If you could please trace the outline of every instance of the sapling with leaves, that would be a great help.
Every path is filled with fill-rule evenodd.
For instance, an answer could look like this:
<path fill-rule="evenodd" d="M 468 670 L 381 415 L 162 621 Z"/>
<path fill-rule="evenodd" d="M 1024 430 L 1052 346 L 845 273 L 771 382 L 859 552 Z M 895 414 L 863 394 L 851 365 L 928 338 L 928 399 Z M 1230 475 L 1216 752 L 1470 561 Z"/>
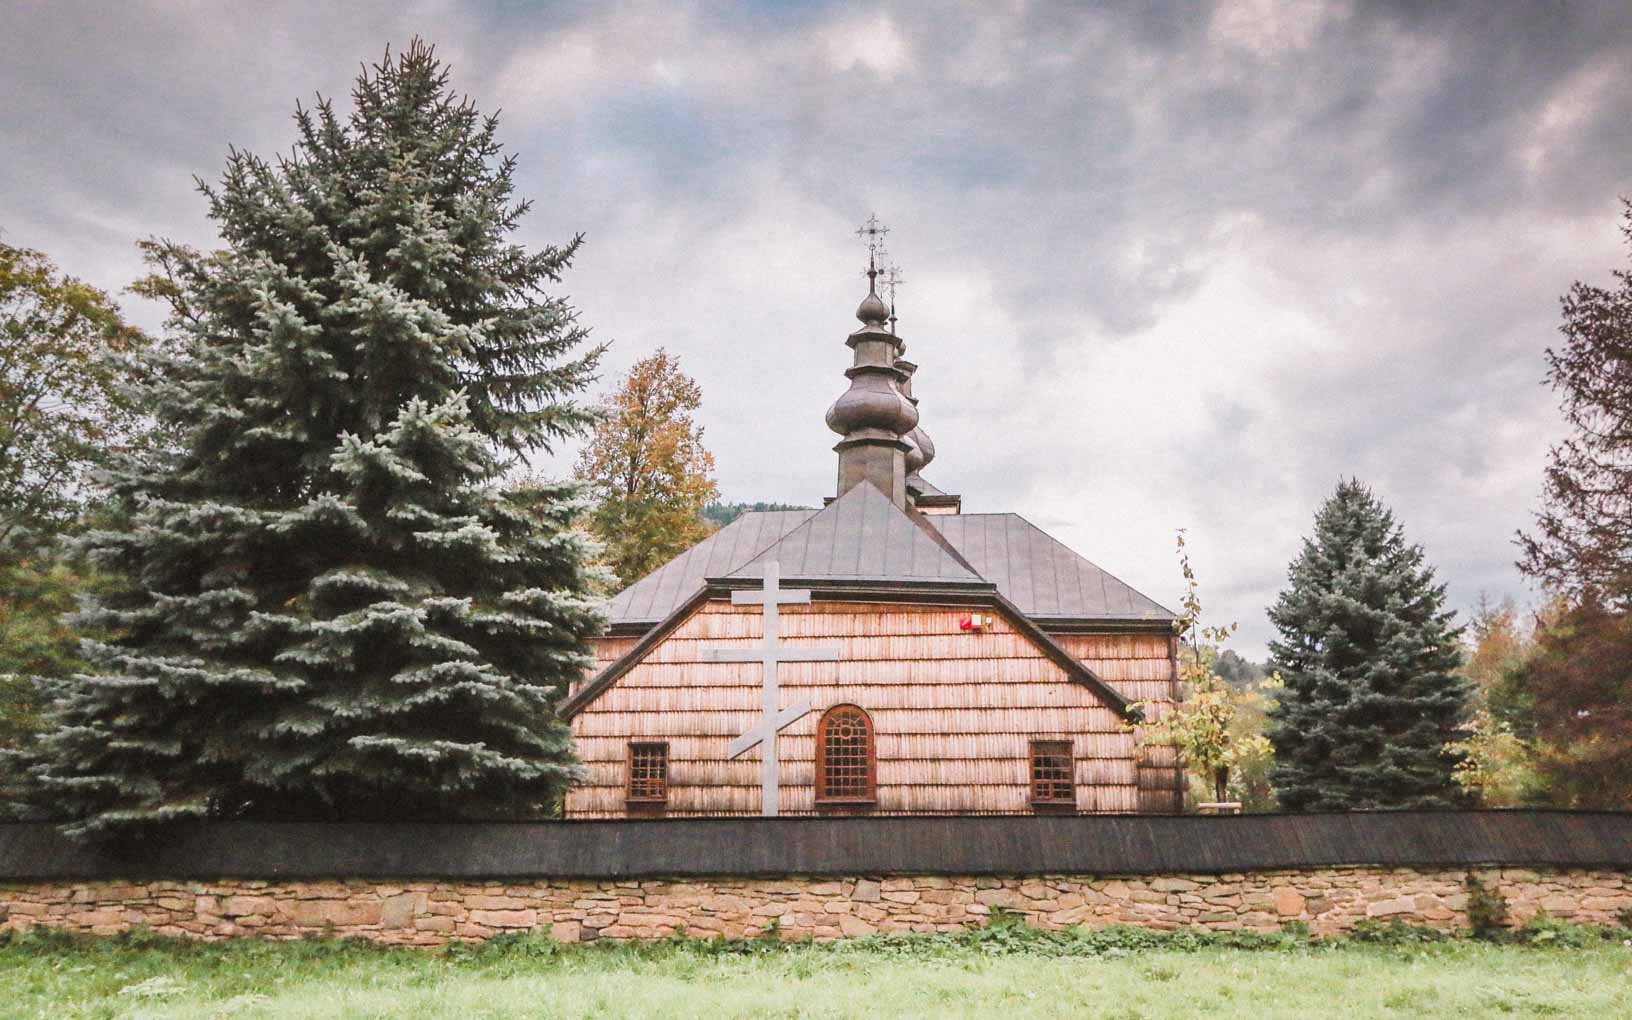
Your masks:
<path fill-rule="evenodd" d="M 1142 702 L 1137 706 L 1154 720 L 1142 728 L 1141 743 L 1178 747 L 1188 769 L 1211 786 L 1216 802 L 1228 801 L 1231 770 L 1266 759 L 1272 752 L 1268 741 L 1261 735 L 1240 733 L 1234 724 L 1243 702 L 1254 694 L 1230 686 L 1214 669 L 1219 647 L 1236 633 L 1239 625 L 1213 626 L 1203 625 L 1199 585 L 1189 557 L 1184 529 L 1178 531 L 1176 544 L 1185 586 L 1179 619 L 1175 623 L 1181 646 L 1179 677 L 1184 692 L 1178 703 Z"/>

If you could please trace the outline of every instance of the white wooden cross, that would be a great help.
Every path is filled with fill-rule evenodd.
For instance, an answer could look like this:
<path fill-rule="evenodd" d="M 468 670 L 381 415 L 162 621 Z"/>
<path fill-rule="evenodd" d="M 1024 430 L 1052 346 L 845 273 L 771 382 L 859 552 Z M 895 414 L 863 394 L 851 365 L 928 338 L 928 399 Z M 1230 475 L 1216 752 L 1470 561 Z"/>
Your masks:
<path fill-rule="evenodd" d="M 763 590 L 738 590 L 732 592 L 733 605 L 763 605 L 763 643 L 758 647 L 705 649 L 702 654 L 705 661 L 724 662 L 759 662 L 763 664 L 762 714 L 758 722 L 728 746 L 729 758 L 735 759 L 757 745 L 763 744 L 761 771 L 763 816 L 776 816 L 779 812 L 779 763 L 776 738 L 779 731 L 811 711 L 809 701 L 781 708 L 778 667 L 779 662 L 816 661 L 837 661 L 841 654 L 837 647 L 791 648 L 780 645 L 779 605 L 808 604 L 812 595 L 808 589 L 783 590 L 779 588 L 779 563 L 771 562 L 765 565 Z"/>

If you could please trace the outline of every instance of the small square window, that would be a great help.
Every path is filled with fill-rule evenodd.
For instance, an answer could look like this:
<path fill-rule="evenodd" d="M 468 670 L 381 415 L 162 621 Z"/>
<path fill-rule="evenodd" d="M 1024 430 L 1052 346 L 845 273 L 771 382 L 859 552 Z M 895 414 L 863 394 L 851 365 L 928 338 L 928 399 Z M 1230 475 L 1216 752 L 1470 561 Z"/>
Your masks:
<path fill-rule="evenodd" d="M 1075 806 L 1074 762 L 1071 743 L 1067 741 L 1032 741 L 1030 748 L 1031 801 L 1036 805 Z"/>
<path fill-rule="evenodd" d="M 667 800 L 668 790 L 668 745 L 664 743 L 631 743 L 629 747 L 627 800 L 639 802 L 662 802 Z"/>

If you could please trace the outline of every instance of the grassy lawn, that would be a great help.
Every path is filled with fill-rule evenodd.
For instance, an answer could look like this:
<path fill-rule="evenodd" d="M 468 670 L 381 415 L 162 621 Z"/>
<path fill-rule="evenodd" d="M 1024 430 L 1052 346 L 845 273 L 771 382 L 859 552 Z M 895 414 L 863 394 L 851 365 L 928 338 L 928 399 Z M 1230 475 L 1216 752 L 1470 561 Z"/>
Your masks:
<path fill-rule="evenodd" d="M 1465 940 L 1319 943 L 1291 936 L 1238 941 L 1158 939 L 1139 933 L 1047 938 L 1028 930 L 1010 935 L 867 939 L 829 945 L 671 943 L 642 947 L 558 947 L 542 938 L 443 952 L 383 949 L 338 942 L 189 944 L 150 939 L 74 941 L 31 937 L 0 944 L 0 1017 L 304 1018 L 446 1017 L 464 1020 L 504 1017 L 1002 1017 L 1210 1017 L 1297 1018 L 1550 1016 L 1603 1018 L 1632 1016 L 1632 946 L 1605 937 L 1542 945 L 1493 945 Z"/>

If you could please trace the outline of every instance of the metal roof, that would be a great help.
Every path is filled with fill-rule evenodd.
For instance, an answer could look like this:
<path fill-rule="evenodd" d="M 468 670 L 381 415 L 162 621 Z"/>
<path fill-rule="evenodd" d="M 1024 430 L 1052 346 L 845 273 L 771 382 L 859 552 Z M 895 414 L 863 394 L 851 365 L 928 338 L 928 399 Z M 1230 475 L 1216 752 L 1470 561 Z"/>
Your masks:
<path fill-rule="evenodd" d="M 947 494 L 915 472 L 907 477 L 909 489 L 915 489 L 920 495 L 939 496 Z"/>
<path fill-rule="evenodd" d="M 763 578 L 765 563 L 779 562 L 781 576 L 791 580 L 857 580 L 895 582 L 987 582 L 938 533 L 924 523 L 922 515 L 899 508 L 875 486 L 867 482 L 854 487 L 741 566 L 724 575 L 733 578 Z"/>
<path fill-rule="evenodd" d="M 1176 615 L 1079 555 L 1017 514 L 923 515 L 896 507 L 880 490 L 864 482 L 820 510 L 748 512 L 614 597 L 609 612 L 613 626 L 656 625 L 702 589 L 707 578 L 762 578 L 764 564 L 775 558 L 784 577 L 790 579 L 899 583 L 990 583 L 1025 615 L 1043 622 L 1071 620 L 1168 621 Z"/>
<path fill-rule="evenodd" d="M 940 530 L 982 577 L 996 584 L 1000 592 L 1027 615 L 1040 620 L 1061 619 L 1172 620 L 1175 614 L 1078 554 L 1016 513 L 938 515 L 925 518 Z"/>
<path fill-rule="evenodd" d="M 814 510 L 745 512 L 727 525 L 618 594 L 610 603 L 610 621 L 613 625 L 659 621 L 702 588 L 705 578 L 724 576 L 808 520 L 818 512 Z"/>

